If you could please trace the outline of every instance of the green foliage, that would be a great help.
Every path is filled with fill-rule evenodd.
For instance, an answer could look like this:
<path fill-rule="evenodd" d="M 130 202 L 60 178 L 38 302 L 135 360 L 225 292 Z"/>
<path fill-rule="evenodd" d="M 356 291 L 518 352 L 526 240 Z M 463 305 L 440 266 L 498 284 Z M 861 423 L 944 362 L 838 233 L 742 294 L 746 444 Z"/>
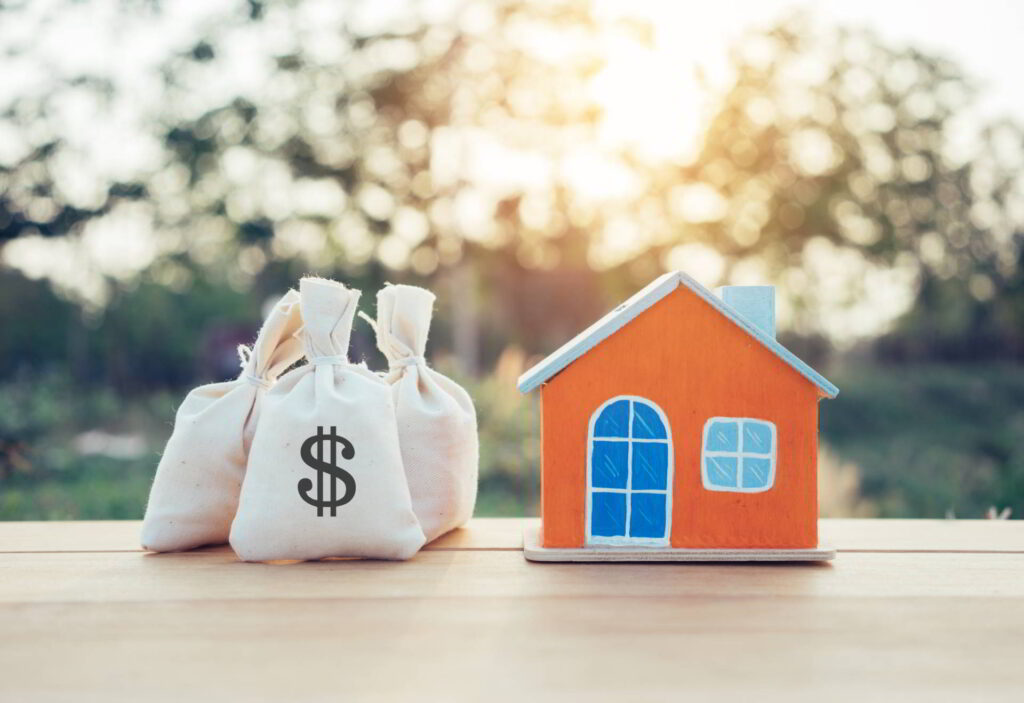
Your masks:
<path fill-rule="evenodd" d="M 147 275 L 129 289 L 120 291 L 92 324 L 88 334 L 90 352 L 95 360 L 89 369 L 95 376 L 111 378 L 121 388 L 180 387 L 221 371 L 203 367 L 201 355 L 209 334 L 217 329 L 237 329 L 245 342 L 254 337 L 262 316 L 261 306 L 265 299 L 237 291 L 213 277 L 191 274 L 188 283 L 175 290 Z"/>
<path fill-rule="evenodd" d="M 68 385 L 52 374 L 40 375 L 32 377 L 23 374 L 12 383 L 5 384 L 0 395 L 0 478 L 7 479 L 16 472 L 27 473 L 34 469 L 36 459 L 33 455 L 39 445 L 44 442 L 47 434 L 68 423 L 71 414 L 66 391 Z"/>
<path fill-rule="evenodd" d="M 111 390 L 77 388 L 65 375 L 51 372 L 33 376 L 25 374 L 0 384 L 0 520 L 55 519 L 141 519 L 161 447 L 171 432 L 178 393 L 155 392 L 124 403 Z M 480 494 L 477 514 L 485 516 L 511 516 L 537 512 L 539 471 L 538 422 L 535 399 L 514 392 L 514 381 L 522 366 L 522 356 L 511 352 L 504 357 L 497 373 L 481 380 L 461 376 L 452 362 L 441 362 L 441 368 L 465 385 L 477 403 L 481 443 Z M 82 440 L 89 435 L 128 439 L 139 446 L 126 457 L 108 454 L 110 447 L 90 447 Z"/>
<path fill-rule="evenodd" d="M 1023 130 L 1012 122 L 991 123 L 968 154 L 950 154 L 960 115 L 970 108 L 977 88 L 955 63 L 857 30 L 821 27 L 800 14 L 740 40 L 731 58 L 735 81 L 719 93 L 695 159 L 641 154 L 602 137 L 603 106 L 588 87 L 608 64 L 607 46 L 621 42 L 650 48 L 653 31 L 640 20 L 602 24 L 588 1 L 467 0 L 429 21 L 413 11 L 389 28 L 366 29 L 355 19 L 370 0 L 312 23 L 302 2 L 236 2 L 217 10 L 149 75 L 157 100 L 137 108 L 148 116 L 122 135 L 126 152 L 153 153 L 146 167 L 104 172 L 57 114 L 69 104 L 89 106 L 97 130 L 143 97 L 125 94 L 111 75 L 62 75 L 36 53 L 55 42 L 0 39 L 0 54 L 34 60 L 40 80 L 0 99 L 0 129 L 10 146 L 0 167 L 0 517 L 138 516 L 176 402 L 190 386 L 234 372 L 233 346 L 253 338 L 264 302 L 312 271 L 372 292 L 387 280 L 428 285 L 439 294 L 430 355 L 458 357 L 449 367 L 478 400 L 481 436 L 481 514 L 517 514 L 537 508 L 535 403 L 510 391 L 523 364 L 508 348 L 546 354 L 667 268 L 689 268 L 702 253 L 722 265 L 704 283 L 773 279 L 794 320 L 785 342 L 816 365 L 828 361 L 831 335 L 848 335 L 844 312 L 866 304 L 876 316 L 898 317 L 891 298 L 871 299 L 881 274 L 899 274 L 909 307 L 886 335 L 868 346 L 878 359 L 912 362 L 907 368 L 862 366 L 839 377 L 840 399 L 823 405 L 823 437 L 843 460 L 860 465 L 863 492 L 884 515 L 977 515 L 992 502 L 1022 512 L 1021 401 L 1020 367 L 921 366 L 921 360 L 1024 359 Z M 75 449 L 82 432 L 96 429 L 145 438 L 145 452 L 124 459 Z M 27 241 L 37 246 L 31 265 L 45 271 L 46 250 L 83 259 L 33 279 L 7 267 L 10 252 Z M 236 45 L 255 45 L 262 80 L 230 81 Z M 590 177 L 629 184 L 588 195 L 565 167 L 582 154 Z M 152 244 L 152 260 L 125 271 L 112 250 L 137 242 Z M 122 7 L 111 27 L 162 15 L 161 2 Z M 353 357 L 376 358 L 366 330 L 356 327 Z M 0 26 L 31 10 L 30 4 L 0 5 Z M 532 38 L 546 38 L 558 51 L 537 50 Z M 498 182 L 526 162 L 535 170 Z"/>
<path fill-rule="evenodd" d="M 842 371 L 833 377 L 842 390 L 837 400 L 821 402 L 821 440 L 844 460 L 860 468 L 860 486 L 863 498 L 876 504 L 881 517 L 941 517 L 950 512 L 962 517 L 982 517 L 988 507 L 1011 507 L 1015 516 L 1024 514 L 1024 414 L 1024 367 L 1008 364 L 863 366 Z"/>
<path fill-rule="evenodd" d="M 107 519 L 142 519 L 153 472 L 159 457 L 154 452 L 141 458 L 130 460 L 122 460 L 101 456 L 75 456 L 68 453 L 55 458 L 62 463 L 48 465 L 53 468 L 42 474 L 29 477 L 19 476 L 4 481 L 3 489 L 0 493 L 0 520 L 84 520 Z"/>
<path fill-rule="evenodd" d="M 0 519 L 88 519 L 141 517 L 157 456 L 154 452 L 142 449 L 138 456 L 120 459 L 99 453 L 88 453 L 81 439 L 87 430 L 115 431 L 137 434 L 142 426 L 159 437 L 163 435 L 173 413 L 173 405 L 166 394 L 155 394 L 127 408 L 111 389 L 83 389 L 72 383 L 66 374 L 50 371 L 34 374 L 22 373 L 0 385 Z"/>
<path fill-rule="evenodd" d="M 522 369 L 522 354 L 509 349 L 501 358 L 494 374 L 476 380 L 457 374 L 450 364 L 442 364 L 440 368 L 466 387 L 473 398 L 477 408 L 480 443 L 480 483 L 477 516 L 515 516 L 538 513 L 539 507 L 539 483 L 540 451 L 538 439 L 539 417 L 536 397 L 520 395 L 514 388 L 516 379 Z"/>
<path fill-rule="evenodd" d="M 604 27 L 588 2 L 467 2 L 429 23 L 414 13 L 388 30 L 365 31 L 346 14 L 309 25 L 301 2 L 226 5 L 206 30 L 166 59 L 155 76 L 164 97 L 150 133 L 125 136 L 159 144 L 159 167 L 130 177 L 95 176 L 105 195 L 87 208 L 66 194 L 64 164 L 74 145 L 45 119 L 51 104 L 67 94 L 94 94 L 114 106 L 122 97 L 104 76 L 56 76 L 0 115 L 0 126 L 28 144 L 20 159 L 0 165 L 0 241 L 36 234 L 81 239 L 86 225 L 118 216 L 126 204 L 140 209 L 161 242 L 152 280 L 195 298 L 205 292 L 180 286 L 178 273 L 204 268 L 228 280 L 233 290 L 267 296 L 292 280 L 280 274 L 314 271 L 367 281 L 419 278 L 438 287 L 462 261 L 486 281 L 477 292 L 495 314 L 471 321 L 486 357 L 467 361 L 485 366 L 509 343 L 542 352 L 666 268 L 691 265 L 696 245 L 722 255 L 721 281 L 749 276 L 750 266 L 778 282 L 800 335 L 843 332 L 833 313 L 862 302 L 874 288 L 872 270 L 898 271 L 917 299 L 878 350 L 887 359 L 1019 358 L 1024 354 L 1021 186 L 1022 130 L 1010 122 L 993 123 L 980 134 L 973 154 L 950 156 L 960 114 L 971 107 L 977 86 L 945 57 L 891 45 L 868 31 L 822 27 L 801 14 L 742 38 L 730 56 L 736 80 L 722 92 L 693 162 L 641 157 L 600 139 L 602 105 L 582 87 L 608 65 L 603 42 L 609 36 L 647 46 L 653 33 L 641 20 Z M 203 91 L 229 69 L 230 53 L 221 48 L 240 32 L 259 37 L 279 26 L 293 27 L 292 41 L 266 48 L 265 78 L 236 91 Z M 542 193 L 522 182 L 497 187 L 463 164 L 477 142 L 509 159 L 528 155 L 554 174 Z M 598 144 L 601 167 L 627 176 L 634 185 L 616 197 L 588 198 L 558 164 Z M 114 360 L 119 382 L 132 372 L 146 384 L 183 382 L 191 353 L 173 340 L 135 364 Z M 145 345 L 169 301 L 142 286 L 130 295 L 158 312 L 134 327 Z M 100 373 L 90 366 L 71 312 L 67 340 L 79 378 Z M 636 225 L 625 252 L 611 257 L 602 247 L 623 222 Z M 557 56 L 535 51 L 524 36 L 562 36 Z M 558 301 L 557 314 L 536 314 L 536 298 Z M 820 262 L 842 259 L 843 281 Z M 474 224 L 459 220 L 465 210 L 481 215 Z M 128 10 L 160 15 L 159 6 Z M 580 294 L 562 295 L 567 280 Z M 252 322 L 252 310 L 234 311 Z M 30 44 L 10 51 L 31 54 Z"/>
<path fill-rule="evenodd" d="M 464 1 L 429 21 L 414 11 L 384 27 L 366 28 L 358 19 L 365 2 L 312 23 L 303 2 L 228 4 L 152 73 L 162 98 L 144 132 L 125 136 L 153 146 L 158 165 L 138 174 L 95 174 L 102 193 L 88 208 L 69 195 L 67 165 L 76 145 L 46 116 L 66 96 L 90 96 L 113 109 L 125 99 L 107 76 L 53 76 L 0 113 L 0 128 L 26 143 L 19 159 L 0 165 L 0 241 L 39 234 L 80 240 L 88 225 L 134 213 L 160 243 L 154 269 L 205 267 L 227 278 L 234 289 L 265 294 L 280 270 L 331 273 L 352 279 L 418 278 L 439 286 L 457 266 L 469 265 L 486 281 L 495 315 L 472 322 L 493 355 L 512 342 L 536 353 L 666 269 L 693 265 L 697 246 L 721 259 L 720 283 L 757 274 L 777 281 L 801 335 L 842 333 L 834 314 L 864 301 L 881 271 L 896 272 L 915 303 L 880 349 L 888 359 L 1023 357 L 1022 185 L 1024 132 L 1010 121 L 989 124 L 970 154 L 952 154 L 960 115 L 971 108 L 977 88 L 957 64 L 944 57 L 894 45 L 865 30 L 823 27 L 800 13 L 742 38 L 731 53 L 733 84 L 708 88 L 718 99 L 695 159 L 635 154 L 629 144 L 602 139 L 603 104 L 588 89 L 609 63 L 609 40 L 651 49 L 653 29 L 641 20 L 605 23 L 589 2 Z M 249 68 L 263 76 L 228 91 L 207 89 L 233 70 L 231 38 L 245 35 L 266 49 Z M 604 197 L 588 195 L 565 165 L 588 153 L 603 177 L 629 184 Z M 475 164 L 485 153 L 514 164 L 527 160 L 548 176 L 541 188 L 523 174 L 508 180 Z M 558 314 L 536 315 L 528 289 L 559 302 Z M 558 36 L 558 52 L 540 51 L 530 38 Z M 152 19 L 161 15 L 160 4 L 124 9 Z M 583 287 L 576 297 L 556 295 L 564 279 Z M 33 56 L 34 44 L 13 44 L 12 54 Z M 138 370 L 159 375 L 168 367 L 153 362 Z M 841 261 L 842 280 L 822 261 Z M 188 351 L 168 350 L 180 366 Z"/>
<path fill-rule="evenodd" d="M 77 307 L 59 298 L 46 281 L 28 279 L 21 273 L 0 267 L 0 330 L 0 378 L 6 377 L 19 371 L 30 364 L 35 367 L 66 360 L 73 350 L 69 348 L 68 330 L 78 315 Z M 32 324 L 45 319 L 46 324 Z"/>
<path fill-rule="evenodd" d="M 1024 367 L 1009 365 L 946 366 L 924 365 L 907 367 L 851 368 L 834 376 L 843 390 L 837 399 L 821 403 L 821 442 L 844 464 L 853 463 L 859 471 L 860 505 L 883 517 L 942 517 L 951 512 L 962 518 L 981 518 L 989 506 L 1012 507 L 1015 517 L 1024 514 L 1024 401 Z M 88 519 L 141 518 L 161 447 L 171 430 L 177 394 L 154 393 L 125 405 L 108 391 L 80 392 L 58 373 L 23 377 L 0 384 L 0 519 Z M 524 361 L 519 352 L 507 351 L 492 374 L 478 380 L 460 375 L 452 363 L 442 362 L 439 367 L 465 385 L 477 403 L 481 448 L 478 516 L 535 515 L 539 508 L 539 422 L 536 397 L 520 395 L 513 387 Z M 88 449 L 81 437 L 88 431 L 143 440 L 129 457 Z"/>

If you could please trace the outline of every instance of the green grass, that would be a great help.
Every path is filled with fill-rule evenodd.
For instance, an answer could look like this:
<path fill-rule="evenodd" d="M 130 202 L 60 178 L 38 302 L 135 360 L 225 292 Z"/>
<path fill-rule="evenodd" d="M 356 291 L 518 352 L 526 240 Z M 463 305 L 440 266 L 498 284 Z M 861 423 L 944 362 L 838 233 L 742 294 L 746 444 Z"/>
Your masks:
<path fill-rule="evenodd" d="M 822 443 L 841 464 L 854 466 L 857 493 L 830 514 L 858 511 L 889 517 L 944 517 L 950 510 L 960 517 L 981 517 L 989 506 L 1011 507 L 1016 518 L 1024 514 L 1024 366 L 1015 365 L 852 367 L 831 375 L 842 391 L 836 400 L 821 402 Z M 162 445 L 170 431 L 177 395 L 164 393 L 124 400 L 107 391 L 89 392 L 73 388 L 59 375 L 20 378 L 0 385 L 0 520 L 141 518 Z M 478 516 L 515 516 L 537 513 L 539 455 L 536 398 L 518 395 L 513 382 L 522 366 L 522 358 L 503 359 L 495 373 L 479 381 L 462 380 L 476 401 L 480 421 L 481 465 Z M 96 429 L 144 438 L 142 453 L 126 458 L 81 453 L 80 433 Z M 822 484 L 834 479 L 823 467 Z"/>
<path fill-rule="evenodd" d="M 80 457 L 38 476 L 16 476 L 5 481 L 0 497 L 0 520 L 138 519 L 142 517 L 154 469 L 158 460 L 158 454 L 149 453 L 137 459 L 124 460 L 101 456 Z"/>
<path fill-rule="evenodd" d="M 973 365 L 929 365 L 856 368 L 834 375 L 841 392 L 837 400 L 821 402 L 821 438 L 841 459 L 859 466 L 862 497 L 876 504 L 879 515 L 887 517 L 943 517 L 949 510 L 961 517 L 981 517 L 988 506 L 1011 507 L 1016 518 L 1024 513 L 1024 366 L 1007 364 L 981 364 Z"/>

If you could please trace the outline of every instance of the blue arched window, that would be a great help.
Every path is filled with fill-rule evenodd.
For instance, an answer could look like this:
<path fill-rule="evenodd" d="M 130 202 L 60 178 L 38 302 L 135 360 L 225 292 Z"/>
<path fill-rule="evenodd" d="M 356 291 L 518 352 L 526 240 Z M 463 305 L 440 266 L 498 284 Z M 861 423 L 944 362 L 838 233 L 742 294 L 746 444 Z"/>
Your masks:
<path fill-rule="evenodd" d="M 592 416 L 588 440 L 587 539 L 588 544 L 631 544 L 636 543 L 666 545 L 670 534 L 672 469 L 673 457 L 669 425 L 663 411 L 650 401 L 636 396 L 620 396 L 604 403 Z"/>

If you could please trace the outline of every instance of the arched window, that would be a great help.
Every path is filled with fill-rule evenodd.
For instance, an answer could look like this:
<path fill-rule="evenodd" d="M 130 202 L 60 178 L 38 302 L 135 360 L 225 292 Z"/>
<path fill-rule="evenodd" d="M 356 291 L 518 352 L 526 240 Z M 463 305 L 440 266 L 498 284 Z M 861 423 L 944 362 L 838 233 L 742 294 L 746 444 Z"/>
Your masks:
<path fill-rule="evenodd" d="M 649 400 L 633 396 L 620 396 L 606 402 L 594 412 L 591 418 L 588 442 L 586 537 L 588 544 L 629 544 L 668 545 L 670 530 L 673 453 L 668 421 L 661 409 Z"/>

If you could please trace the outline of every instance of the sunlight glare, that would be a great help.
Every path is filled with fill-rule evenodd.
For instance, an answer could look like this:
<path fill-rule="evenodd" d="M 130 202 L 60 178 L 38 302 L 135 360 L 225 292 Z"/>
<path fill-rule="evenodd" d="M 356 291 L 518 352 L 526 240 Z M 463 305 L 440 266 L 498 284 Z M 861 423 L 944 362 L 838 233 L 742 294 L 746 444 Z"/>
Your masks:
<path fill-rule="evenodd" d="M 680 62 L 658 50 L 643 46 L 635 39 L 617 36 L 608 41 L 605 67 L 592 78 L 590 85 L 591 94 L 604 113 L 597 132 L 601 143 L 612 148 L 628 148 L 634 157 L 654 162 L 670 159 L 689 160 L 695 156 L 703 111 L 702 96 L 694 77 L 694 64 Z"/>

